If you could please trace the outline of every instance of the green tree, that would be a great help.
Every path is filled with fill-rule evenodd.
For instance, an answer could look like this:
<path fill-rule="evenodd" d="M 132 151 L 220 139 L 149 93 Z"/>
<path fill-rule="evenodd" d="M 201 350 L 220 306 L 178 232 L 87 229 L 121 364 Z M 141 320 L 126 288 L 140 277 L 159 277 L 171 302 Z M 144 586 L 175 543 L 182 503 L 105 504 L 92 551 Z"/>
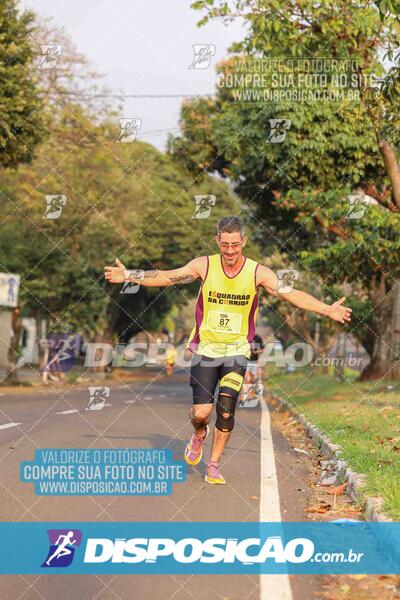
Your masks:
<path fill-rule="evenodd" d="M 103 268 L 118 256 L 128 265 L 139 268 L 170 268 L 186 263 L 194 256 L 216 251 L 213 241 L 216 220 L 227 212 L 238 212 L 240 206 L 225 183 L 216 181 L 209 176 L 198 181 L 180 169 L 173 160 L 148 144 L 137 142 L 117 144 L 118 132 L 114 123 L 93 124 L 81 108 L 70 106 L 39 150 L 37 158 L 32 164 L 3 175 L 0 217 L 4 222 L 0 244 L 0 265 L 2 269 L 22 273 L 21 304 L 24 311 L 50 320 L 54 329 L 69 327 L 91 337 L 110 338 L 117 335 L 125 339 L 140 329 L 155 329 L 173 304 L 183 304 L 195 291 L 194 287 L 167 289 L 143 288 L 136 294 L 121 294 L 118 286 L 104 287 Z M 215 194 L 216 204 L 209 219 L 193 219 L 196 194 Z M 44 218 L 48 195 L 64 195 L 67 201 L 58 219 Z"/>
<path fill-rule="evenodd" d="M 400 16 L 400 6 L 396 0 L 375 0 L 375 3 L 379 10 L 381 20 L 383 20 L 389 16 L 395 15 L 398 19 Z"/>
<path fill-rule="evenodd" d="M 16 0 L 0 0 L 0 159 L 0 164 L 4 167 L 14 167 L 19 164 L 31 161 L 37 144 L 42 140 L 45 134 L 45 122 L 44 113 L 35 75 L 34 50 L 32 43 L 32 35 L 34 27 L 34 14 L 28 11 L 19 12 Z"/>
<path fill-rule="evenodd" d="M 247 38 L 233 47 L 235 55 L 220 67 L 222 74 L 233 71 L 240 58 L 320 57 L 323 46 L 325 56 L 335 59 L 348 59 L 357 61 L 356 75 L 364 83 L 372 73 L 383 79 L 376 93 L 363 84 L 360 99 L 324 100 L 308 103 L 286 101 L 264 102 L 244 102 L 221 86 L 214 101 L 199 100 L 182 107 L 183 136 L 170 142 L 170 149 L 181 161 L 188 152 L 187 168 L 216 170 L 236 181 L 236 189 L 256 216 L 265 250 L 276 247 L 289 253 L 290 259 L 320 275 L 324 284 L 337 285 L 346 281 L 362 283 L 369 295 L 365 300 L 370 309 L 356 312 L 352 328 L 363 340 L 373 359 L 364 377 L 399 376 L 399 362 L 391 325 L 396 282 L 400 270 L 398 254 L 399 167 L 396 148 L 399 141 L 399 117 L 395 100 L 399 95 L 398 71 L 383 60 L 396 60 L 398 55 L 397 23 L 389 17 L 383 24 L 374 4 L 343 1 L 316 3 L 309 0 L 288 3 L 284 8 L 275 0 L 255 2 L 235 2 L 232 9 L 227 3 L 197 2 L 193 6 L 209 10 L 204 20 L 214 16 L 244 17 L 249 25 Z M 371 196 L 375 204 L 369 207 L 364 218 L 358 221 L 349 218 L 348 196 L 356 191 Z M 290 120 L 291 127 L 283 144 L 268 144 L 271 118 Z M 356 297 L 353 302 L 360 308 Z"/>
<path fill-rule="evenodd" d="M 45 318 L 53 331 L 78 331 L 88 339 L 125 340 L 139 330 L 156 330 L 173 305 L 181 306 L 196 293 L 196 286 L 164 289 L 141 288 L 137 294 L 120 294 L 121 286 L 106 286 L 103 274 L 104 265 L 112 263 L 117 255 L 129 266 L 147 269 L 176 267 L 185 263 L 195 256 L 217 251 L 213 242 L 216 219 L 227 213 L 240 213 L 240 204 L 226 183 L 209 176 L 196 177 L 184 170 L 173 160 L 150 145 L 141 142 L 119 143 L 118 116 L 117 108 L 87 97 L 96 90 L 97 75 L 92 73 L 86 59 L 77 52 L 64 32 L 47 23 L 41 25 L 35 33 L 36 53 L 40 42 L 51 40 L 62 44 L 63 51 L 56 69 L 42 71 L 37 83 L 50 124 L 48 137 L 38 148 L 34 161 L 15 170 L 5 170 L 0 174 L 1 184 L 0 221 L 3 225 L 0 240 L 0 270 L 21 273 L 20 302 L 23 316 L 36 316 L 38 324 Z M 217 199 L 209 219 L 194 219 L 195 195 L 211 195 Z M 47 202 L 52 195 L 62 204 L 58 218 L 48 218 Z M 77 71 L 82 77 L 73 77 Z"/>

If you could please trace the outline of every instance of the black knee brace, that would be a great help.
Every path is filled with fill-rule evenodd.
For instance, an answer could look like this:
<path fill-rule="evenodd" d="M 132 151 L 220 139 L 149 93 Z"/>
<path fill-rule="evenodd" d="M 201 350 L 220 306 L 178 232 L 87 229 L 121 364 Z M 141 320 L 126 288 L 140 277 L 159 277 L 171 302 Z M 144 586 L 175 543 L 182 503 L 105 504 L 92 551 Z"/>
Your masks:
<path fill-rule="evenodd" d="M 217 403 L 216 408 L 217 417 L 215 425 L 218 430 L 225 432 L 229 432 L 233 430 L 234 426 L 234 417 L 237 399 L 227 395 L 219 394 L 217 399 Z"/>
<path fill-rule="evenodd" d="M 220 381 L 219 393 L 216 407 L 217 417 L 215 427 L 221 431 L 226 432 L 230 432 L 234 427 L 234 418 L 237 400 L 243 381 L 243 375 L 235 371 L 231 371 L 223 376 Z"/>

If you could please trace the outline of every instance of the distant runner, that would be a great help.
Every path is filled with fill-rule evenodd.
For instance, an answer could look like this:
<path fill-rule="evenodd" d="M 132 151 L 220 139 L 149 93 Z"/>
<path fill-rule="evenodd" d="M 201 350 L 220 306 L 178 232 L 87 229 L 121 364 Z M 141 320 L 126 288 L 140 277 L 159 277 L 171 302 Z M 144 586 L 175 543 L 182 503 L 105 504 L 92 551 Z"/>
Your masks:
<path fill-rule="evenodd" d="M 170 270 L 129 270 L 116 258 L 116 266 L 105 266 L 105 279 L 112 283 L 135 282 L 145 286 L 170 286 L 178 284 L 187 284 L 197 280 L 201 281 L 195 312 L 195 324 L 189 339 L 188 347 L 193 353 L 191 364 L 190 383 L 193 393 L 193 405 L 189 413 L 191 422 L 195 430 L 185 449 L 184 456 L 188 464 L 197 465 L 202 458 L 204 442 L 208 435 L 210 418 L 213 411 L 214 392 L 219 383 L 219 390 L 216 406 L 216 421 L 213 433 L 211 455 L 207 465 L 205 480 L 212 484 L 222 484 L 226 482 L 220 471 L 220 460 L 224 449 L 234 427 L 234 419 L 237 400 L 241 389 L 255 333 L 255 323 L 258 306 L 258 289 L 262 286 L 268 293 L 278 296 L 302 309 L 311 311 L 343 323 L 350 320 L 351 309 L 344 306 L 345 297 L 329 305 L 302 291 L 295 289 L 285 293 L 277 291 L 281 287 L 278 278 L 272 270 L 246 257 L 242 253 L 247 241 L 242 220 L 235 216 L 228 216 L 218 222 L 216 240 L 220 254 L 195 258 L 181 268 Z"/>
<path fill-rule="evenodd" d="M 167 348 L 166 353 L 166 374 L 169 376 L 173 375 L 175 363 L 175 361 L 177 353 L 174 347 L 174 346 L 171 345 Z"/>
<path fill-rule="evenodd" d="M 256 406 L 259 400 L 261 400 L 263 387 L 262 384 L 262 368 L 260 359 L 265 347 L 263 340 L 258 334 L 255 333 L 252 344 L 252 350 L 246 371 L 239 406 L 245 407 L 247 405 Z"/>
<path fill-rule="evenodd" d="M 248 362 L 245 379 L 245 383 L 253 384 L 254 383 L 262 383 L 262 370 L 261 363 L 260 359 L 265 347 L 264 343 L 261 337 L 256 333 L 252 342 L 252 350 L 249 363 Z"/>

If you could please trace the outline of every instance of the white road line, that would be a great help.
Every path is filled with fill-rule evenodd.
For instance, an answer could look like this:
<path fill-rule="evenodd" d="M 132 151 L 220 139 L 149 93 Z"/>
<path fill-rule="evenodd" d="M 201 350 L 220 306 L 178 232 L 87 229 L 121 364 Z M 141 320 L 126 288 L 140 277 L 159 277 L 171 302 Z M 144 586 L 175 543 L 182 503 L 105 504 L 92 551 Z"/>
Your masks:
<path fill-rule="evenodd" d="M 271 429 L 269 409 L 264 398 L 261 402 L 261 424 L 260 428 L 261 440 L 261 449 L 260 504 L 260 522 L 282 522 L 281 516 L 278 485 Z M 292 593 L 288 575 L 275 575 L 260 575 L 260 600 L 292 600 Z"/>
<path fill-rule="evenodd" d="M 0 426 L 0 430 L 8 429 L 14 427 L 21 425 L 23 423 L 17 423 L 12 422 L 8 423 L 5 424 L 1 425 Z"/>
<path fill-rule="evenodd" d="M 71 409 L 73 410 L 68 410 L 60 412 L 55 413 L 58 415 L 64 415 L 69 414 L 78 413 L 79 411 L 75 409 Z"/>

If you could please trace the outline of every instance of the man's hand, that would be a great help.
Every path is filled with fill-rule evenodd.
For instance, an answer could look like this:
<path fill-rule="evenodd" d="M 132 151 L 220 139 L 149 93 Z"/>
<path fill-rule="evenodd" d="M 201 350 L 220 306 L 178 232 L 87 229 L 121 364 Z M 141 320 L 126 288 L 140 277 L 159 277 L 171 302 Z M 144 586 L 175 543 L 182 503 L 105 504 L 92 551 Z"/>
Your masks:
<path fill-rule="evenodd" d="M 125 267 L 117 257 L 115 260 L 116 267 L 110 266 L 106 266 L 104 273 L 105 279 L 111 283 L 122 283 L 125 281 L 125 277 L 124 273 Z"/>
<path fill-rule="evenodd" d="M 346 299 L 347 298 L 343 297 L 331 305 L 329 307 L 326 315 L 333 320 L 340 322 L 340 323 L 344 323 L 351 320 L 352 309 L 344 306 L 342 306 Z"/>

